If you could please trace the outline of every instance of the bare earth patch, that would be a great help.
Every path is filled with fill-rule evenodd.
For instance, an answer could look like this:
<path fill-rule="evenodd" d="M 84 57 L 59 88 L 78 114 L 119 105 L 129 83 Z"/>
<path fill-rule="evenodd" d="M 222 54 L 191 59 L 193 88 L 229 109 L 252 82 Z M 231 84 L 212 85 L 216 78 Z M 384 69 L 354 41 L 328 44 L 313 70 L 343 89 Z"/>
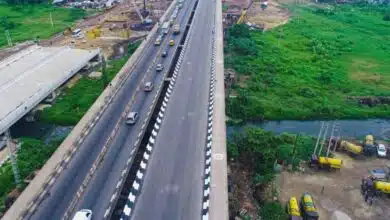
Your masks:
<path fill-rule="evenodd" d="M 384 159 L 368 158 L 361 160 L 356 160 L 344 154 L 336 153 L 336 157 L 343 159 L 343 168 L 339 171 L 334 171 L 330 172 L 313 170 L 305 167 L 305 171 L 300 173 L 292 173 L 285 171 L 281 172 L 280 189 L 280 200 L 284 205 L 292 195 L 299 197 L 306 191 L 312 194 L 320 215 L 320 219 L 326 220 L 331 219 L 339 220 L 338 216 L 348 215 L 352 220 L 357 220 L 376 219 L 374 220 L 390 219 L 390 199 L 386 197 L 381 197 L 377 199 L 374 205 L 370 206 L 365 203 L 360 191 L 361 178 L 368 175 L 368 170 L 376 168 L 384 167 L 388 160 Z"/>
<path fill-rule="evenodd" d="M 268 1 L 268 7 L 264 10 L 263 11 L 260 4 L 262 3 L 258 2 L 253 3 L 252 7 L 248 10 L 248 18 L 249 22 L 254 23 L 260 26 L 264 26 L 264 30 L 267 30 L 278 26 L 287 23 L 291 15 L 289 11 L 286 9 L 282 8 L 279 2 L 277 1 Z"/>

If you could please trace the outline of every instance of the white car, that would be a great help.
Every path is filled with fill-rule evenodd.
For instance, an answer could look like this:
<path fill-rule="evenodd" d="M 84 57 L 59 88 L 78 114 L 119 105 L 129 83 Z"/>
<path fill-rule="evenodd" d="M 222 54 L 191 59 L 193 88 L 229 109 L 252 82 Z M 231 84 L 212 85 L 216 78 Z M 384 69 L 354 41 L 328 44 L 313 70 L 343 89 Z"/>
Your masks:
<path fill-rule="evenodd" d="M 92 218 L 92 211 L 88 209 L 83 209 L 79 211 L 78 211 L 73 218 L 73 220 L 91 220 Z"/>
<path fill-rule="evenodd" d="M 386 148 L 384 144 L 378 144 L 377 147 L 377 153 L 378 157 L 386 157 L 387 153 L 387 152 Z"/>

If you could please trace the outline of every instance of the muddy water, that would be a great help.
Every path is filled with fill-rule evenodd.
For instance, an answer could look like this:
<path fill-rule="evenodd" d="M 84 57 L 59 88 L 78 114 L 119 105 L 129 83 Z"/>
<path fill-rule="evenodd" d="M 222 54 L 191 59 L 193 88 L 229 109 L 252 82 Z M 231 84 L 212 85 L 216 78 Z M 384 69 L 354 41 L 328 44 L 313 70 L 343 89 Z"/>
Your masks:
<path fill-rule="evenodd" d="M 380 119 L 371 119 L 367 120 L 341 120 L 327 121 L 338 123 L 340 127 L 340 136 L 357 137 L 361 137 L 366 135 L 370 133 L 377 137 L 386 138 L 390 138 L 390 120 Z M 269 131 L 272 131 L 279 134 L 284 132 L 293 133 L 299 133 L 316 136 L 320 129 L 321 125 L 321 121 L 302 121 L 286 120 L 284 121 L 270 121 L 261 123 L 257 122 L 250 122 L 246 125 L 252 126 L 259 127 Z M 227 131 L 228 135 L 237 130 L 241 130 L 243 126 L 228 126 Z"/>
<path fill-rule="evenodd" d="M 25 137 L 29 137 L 38 139 L 42 140 L 46 143 L 47 143 L 53 140 L 64 138 L 70 133 L 73 128 L 73 126 L 61 126 L 50 124 L 34 121 L 36 122 L 27 122 L 22 119 L 23 120 L 20 120 L 15 124 L 11 127 L 11 134 L 13 138 Z"/>

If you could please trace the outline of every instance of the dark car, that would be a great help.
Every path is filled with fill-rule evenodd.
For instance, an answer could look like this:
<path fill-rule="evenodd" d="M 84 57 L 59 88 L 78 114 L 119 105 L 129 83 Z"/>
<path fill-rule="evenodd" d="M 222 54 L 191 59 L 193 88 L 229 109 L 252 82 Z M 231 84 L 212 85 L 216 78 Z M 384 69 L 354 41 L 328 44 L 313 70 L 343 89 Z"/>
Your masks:
<path fill-rule="evenodd" d="M 162 57 L 167 57 L 168 55 L 168 50 L 167 50 L 162 53 Z"/>

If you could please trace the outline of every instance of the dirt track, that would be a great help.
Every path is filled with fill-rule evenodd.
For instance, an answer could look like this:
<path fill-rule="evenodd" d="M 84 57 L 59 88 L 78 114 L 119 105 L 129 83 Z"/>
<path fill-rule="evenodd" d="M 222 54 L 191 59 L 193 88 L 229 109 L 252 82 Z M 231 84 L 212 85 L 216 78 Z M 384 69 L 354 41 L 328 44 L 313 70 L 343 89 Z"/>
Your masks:
<path fill-rule="evenodd" d="M 343 168 L 339 171 L 318 171 L 307 168 L 303 173 L 290 173 L 286 171 L 281 173 L 280 186 L 280 200 L 284 205 L 292 195 L 299 197 L 305 192 L 310 192 L 313 196 L 320 215 L 320 219 L 327 220 L 331 218 L 333 211 L 338 210 L 348 214 L 354 220 L 365 220 L 369 219 L 376 220 L 386 220 L 390 219 L 390 199 L 385 197 L 378 198 L 372 207 L 365 203 L 360 191 L 361 178 L 368 175 L 368 170 L 376 168 L 384 167 L 390 160 L 382 159 L 370 158 L 363 160 L 356 160 L 344 154 L 337 153 L 336 158 L 343 158 Z M 321 192 L 323 188 L 323 194 Z"/>

